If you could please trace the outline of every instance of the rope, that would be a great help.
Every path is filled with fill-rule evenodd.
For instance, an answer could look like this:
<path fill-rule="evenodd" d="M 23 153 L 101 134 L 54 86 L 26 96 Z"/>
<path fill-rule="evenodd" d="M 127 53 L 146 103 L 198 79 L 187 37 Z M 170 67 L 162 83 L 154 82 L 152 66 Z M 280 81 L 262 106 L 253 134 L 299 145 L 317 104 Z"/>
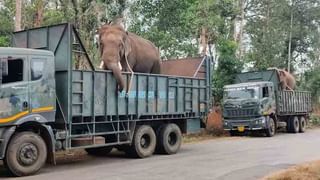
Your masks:
<path fill-rule="evenodd" d="M 132 81 L 134 76 L 134 73 L 130 66 L 128 62 L 127 56 L 125 54 L 125 58 L 127 65 L 128 68 L 131 73 L 131 76 L 128 88 L 127 89 L 126 95 L 128 98 L 128 93 L 130 90 L 132 85 Z"/>

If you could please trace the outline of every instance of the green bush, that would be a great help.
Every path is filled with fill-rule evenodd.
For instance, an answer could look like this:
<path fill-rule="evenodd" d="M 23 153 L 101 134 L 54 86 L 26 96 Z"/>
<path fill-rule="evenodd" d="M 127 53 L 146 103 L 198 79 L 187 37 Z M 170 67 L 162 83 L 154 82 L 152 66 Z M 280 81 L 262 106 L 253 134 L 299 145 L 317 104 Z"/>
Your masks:
<path fill-rule="evenodd" d="M 320 126 L 320 116 L 318 115 L 312 114 L 310 118 L 310 122 L 309 120 L 310 126 Z"/>

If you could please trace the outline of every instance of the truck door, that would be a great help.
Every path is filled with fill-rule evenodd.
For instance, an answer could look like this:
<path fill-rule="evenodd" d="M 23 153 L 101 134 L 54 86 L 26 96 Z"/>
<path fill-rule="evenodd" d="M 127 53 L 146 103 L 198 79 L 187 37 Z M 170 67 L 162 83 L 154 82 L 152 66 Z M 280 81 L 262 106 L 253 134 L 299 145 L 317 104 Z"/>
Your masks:
<path fill-rule="evenodd" d="M 7 75 L 2 75 L 2 83 L 0 87 L 0 125 L 4 124 L 8 124 L 28 114 L 29 110 L 28 86 L 27 73 L 28 61 L 27 56 L 0 56 L 0 58 L 7 60 L 8 71 Z"/>
<path fill-rule="evenodd" d="M 54 61 L 50 57 L 44 56 L 30 56 L 30 74 L 29 79 L 30 83 L 29 90 L 30 96 L 31 112 L 34 113 L 40 114 L 45 117 L 46 120 L 52 121 L 54 120 L 55 100 L 55 92 L 54 71 L 54 67 L 52 63 Z"/>

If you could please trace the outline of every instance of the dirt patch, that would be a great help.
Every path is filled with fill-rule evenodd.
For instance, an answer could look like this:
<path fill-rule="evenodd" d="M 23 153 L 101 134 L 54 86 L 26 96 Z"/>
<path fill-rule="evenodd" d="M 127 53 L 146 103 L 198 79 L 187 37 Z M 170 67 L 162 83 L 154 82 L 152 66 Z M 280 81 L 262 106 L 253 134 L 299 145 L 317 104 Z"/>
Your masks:
<path fill-rule="evenodd" d="M 224 135 L 225 133 L 225 131 L 223 129 L 223 125 L 222 110 L 220 106 L 214 106 L 211 111 L 208 115 L 206 126 L 206 130 L 209 131 L 210 134 L 217 135 L 217 136 Z"/>
<path fill-rule="evenodd" d="M 277 172 L 273 174 L 267 176 L 262 179 L 265 180 L 307 180 L 305 179 L 312 180 L 319 180 L 320 178 L 320 161 L 314 161 L 316 162 L 312 162 L 297 166 L 292 167 L 288 169 Z"/>
<path fill-rule="evenodd" d="M 58 164 L 71 163 L 71 162 L 80 161 L 86 160 L 90 158 L 85 151 L 86 150 L 80 149 L 76 149 L 78 150 L 72 150 L 62 151 L 56 152 L 56 160 Z"/>
<path fill-rule="evenodd" d="M 187 143 L 185 144 L 191 143 L 195 143 L 203 141 L 212 139 L 216 139 L 224 137 L 228 137 L 230 136 L 228 132 L 222 131 L 220 132 L 222 133 L 217 133 L 214 131 L 202 130 L 201 133 L 185 135 L 183 137 L 183 143 Z"/>

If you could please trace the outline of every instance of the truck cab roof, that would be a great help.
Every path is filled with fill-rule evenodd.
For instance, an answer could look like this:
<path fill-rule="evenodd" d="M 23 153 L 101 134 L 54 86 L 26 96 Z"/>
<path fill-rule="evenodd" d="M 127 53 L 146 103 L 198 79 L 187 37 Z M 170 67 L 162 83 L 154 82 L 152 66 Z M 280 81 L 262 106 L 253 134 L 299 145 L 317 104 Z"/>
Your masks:
<path fill-rule="evenodd" d="M 268 81 L 259 81 L 255 82 L 248 82 L 235 84 L 227 85 L 226 84 L 225 88 L 233 88 L 242 87 L 255 86 L 259 86 L 263 87 L 273 85 L 273 83 Z"/>
<path fill-rule="evenodd" d="M 0 55 L 4 54 L 7 55 L 37 55 L 50 56 L 54 56 L 53 52 L 46 50 L 42 50 L 26 48 L 21 48 L 5 47 L 0 47 Z"/>

